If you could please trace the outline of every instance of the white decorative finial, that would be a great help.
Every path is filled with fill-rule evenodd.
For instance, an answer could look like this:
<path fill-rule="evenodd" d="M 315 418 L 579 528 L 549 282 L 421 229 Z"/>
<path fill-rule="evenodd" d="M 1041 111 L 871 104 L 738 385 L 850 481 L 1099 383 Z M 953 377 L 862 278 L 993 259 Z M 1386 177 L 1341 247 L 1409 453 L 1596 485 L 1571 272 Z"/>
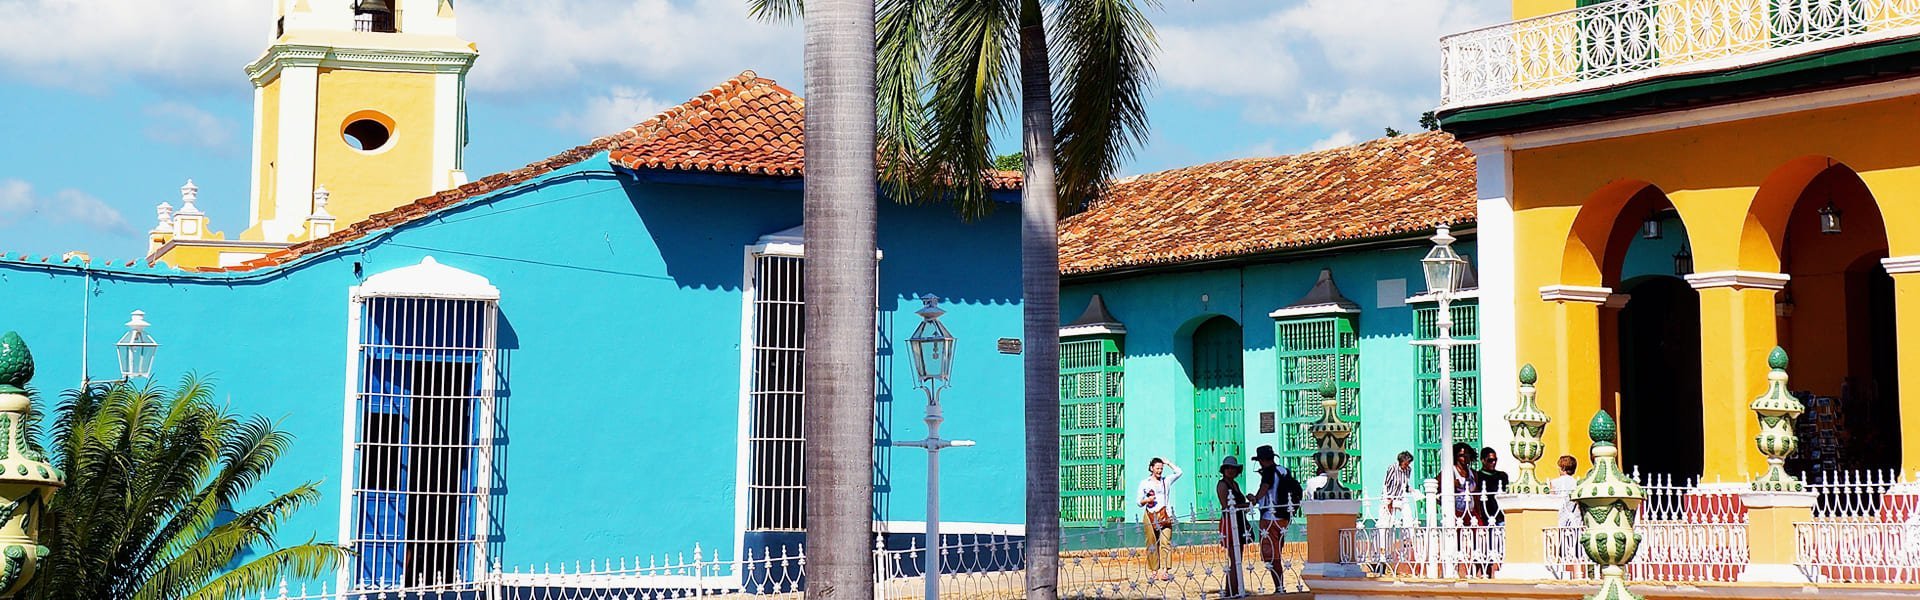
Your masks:
<path fill-rule="evenodd" d="M 329 203 L 330 193 L 324 186 L 317 186 L 313 193 L 313 217 L 328 217 L 332 216 L 326 210 L 326 205 Z"/>
<path fill-rule="evenodd" d="M 177 214 L 186 215 L 199 215 L 201 213 L 195 204 L 198 194 L 198 188 L 190 178 L 180 189 L 182 204 Z"/>
<path fill-rule="evenodd" d="M 131 314 L 131 318 L 129 322 L 124 325 L 128 328 L 137 331 L 142 331 L 151 325 L 144 318 L 145 314 L 143 310 L 134 310 Z"/>
<path fill-rule="evenodd" d="M 173 229 L 173 208 L 170 203 L 163 201 L 156 206 L 157 223 L 154 232 L 171 232 Z"/>

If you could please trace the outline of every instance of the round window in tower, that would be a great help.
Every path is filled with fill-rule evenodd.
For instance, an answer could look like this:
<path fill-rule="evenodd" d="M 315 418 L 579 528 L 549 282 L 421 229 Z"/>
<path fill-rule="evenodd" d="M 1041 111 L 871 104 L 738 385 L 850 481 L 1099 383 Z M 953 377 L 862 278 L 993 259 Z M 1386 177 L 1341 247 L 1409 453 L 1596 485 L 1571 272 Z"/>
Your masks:
<path fill-rule="evenodd" d="M 393 128 L 392 121 L 384 115 L 370 111 L 362 111 L 348 117 L 342 129 L 342 138 L 347 145 L 362 152 L 375 152 L 385 149 L 393 138 Z"/>

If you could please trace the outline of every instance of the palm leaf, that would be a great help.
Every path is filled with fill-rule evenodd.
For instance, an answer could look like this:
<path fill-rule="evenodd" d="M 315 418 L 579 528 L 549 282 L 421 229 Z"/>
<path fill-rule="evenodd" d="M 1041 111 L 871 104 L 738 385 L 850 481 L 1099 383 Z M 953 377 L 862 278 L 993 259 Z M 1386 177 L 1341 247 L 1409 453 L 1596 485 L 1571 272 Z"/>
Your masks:
<path fill-rule="evenodd" d="M 948 198 L 963 216 L 978 217 L 992 211 L 990 180 L 994 156 L 991 135 L 1012 98 L 1015 63 L 1017 5 L 1011 0 L 953 0 L 943 3 L 933 37 L 934 55 L 930 62 L 927 108 L 926 168 L 921 174 L 923 188 L 949 189 Z"/>
<path fill-rule="evenodd" d="M 1055 3 L 1050 18 L 1050 43 L 1055 66 L 1058 196 L 1062 214 L 1068 214 L 1099 196 L 1133 148 L 1145 143 L 1148 133 L 1146 102 L 1152 80 L 1152 58 L 1157 48 L 1152 26 L 1141 10 L 1142 5 L 1157 6 L 1156 0 L 1069 0 Z"/>

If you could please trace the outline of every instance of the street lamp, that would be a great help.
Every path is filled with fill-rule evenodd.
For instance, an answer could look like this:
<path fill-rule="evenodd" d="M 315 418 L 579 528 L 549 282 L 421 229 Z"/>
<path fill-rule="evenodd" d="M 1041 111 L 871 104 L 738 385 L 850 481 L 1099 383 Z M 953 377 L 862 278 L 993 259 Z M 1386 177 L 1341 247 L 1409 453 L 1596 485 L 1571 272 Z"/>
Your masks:
<path fill-rule="evenodd" d="M 915 313 L 923 319 L 907 341 L 916 377 L 916 386 L 926 392 L 927 402 L 924 420 L 927 426 L 927 437 L 917 441 L 896 442 L 898 446 L 924 448 L 928 453 L 926 506 L 925 511 L 925 550 L 923 572 L 925 579 L 925 597 L 929 600 L 937 599 L 940 550 L 938 519 L 939 502 L 938 453 L 943 448 L 974 446 L 972 440 L 944 440 L 939 437 L 939 427 L 943 420 L 939 398 L 941 390 L 949 386 L 955 339 L 939 319 L 946 312 L 938 306 L 939 297 L 928 294 L 920 298 L 924 306 Z"/>
<path fill-rule="evenodd" d="M 141 310 L 133 310 L 129 321 L 125 324 L 128 330 L 115 344 L 115 352 L 120 378 L 101 383 L 124 383 L 136 378 L 146 378 L 151 377 L 152 367 L 160 343 L 145 331 L 151 324 L 145 320 L 145 313 Z M 83 342 L 83 390 L 94 382 L 86 371 L 85 347 Z"/>
<path fill-rule="evenodd" d="M 1435 394 L 1440 410 L 1440 424 L 1442 461 L 1440 467 L 1444 469 L 1451 468 L 1454 444 L 1451 348 L 1457 345 L 1471 345 L 1473 341 L 1455 341 L 1452 336 L 1451 303 L 1466 270 L 1466 261 L 1450 247 L 1455 240 L 1446 226 L 1438 227 L 1431 240 L 1435 245 L 1422 260 L 1428 291 L 1437 300 L 1436 337 L 1431 341 L 1416 341 L 1415 344 L 1433 346 L 1437 353 L 1439 377 Z M 1450 525 L 1456 518 L 1453 511 L 1455 490 L 1453 476 L 1436 473 L 1441 489 L 1441 504 Z"/>
<path fill-rule="evenodd" d="M 130 329 L 116 344 L 116 357 L 123 381 L 135 378 L 149 378 L 152 371 L 152 366 L 159 343 L 144 330 L 151 325 L 144 318 L 144 310 L 133 310 L 130 321 L 125 324 Z"/>

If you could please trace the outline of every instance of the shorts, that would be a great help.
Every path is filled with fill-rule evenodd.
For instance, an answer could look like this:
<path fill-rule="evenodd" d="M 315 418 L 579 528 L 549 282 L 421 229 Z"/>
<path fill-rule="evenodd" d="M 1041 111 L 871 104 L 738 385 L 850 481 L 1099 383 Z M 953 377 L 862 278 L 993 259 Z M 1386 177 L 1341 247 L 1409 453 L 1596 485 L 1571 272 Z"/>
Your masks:
<path fill-rule="evenodd" d="M 1259 526 L 1261 539 L 1260 544 L 1261 559 L 1265 562 L 1273 562 L 1279 560 L 1284 542 L 1285 534 L 1289 524 L 1289 520 L 1270 520 L 1262 519 Z"/>

